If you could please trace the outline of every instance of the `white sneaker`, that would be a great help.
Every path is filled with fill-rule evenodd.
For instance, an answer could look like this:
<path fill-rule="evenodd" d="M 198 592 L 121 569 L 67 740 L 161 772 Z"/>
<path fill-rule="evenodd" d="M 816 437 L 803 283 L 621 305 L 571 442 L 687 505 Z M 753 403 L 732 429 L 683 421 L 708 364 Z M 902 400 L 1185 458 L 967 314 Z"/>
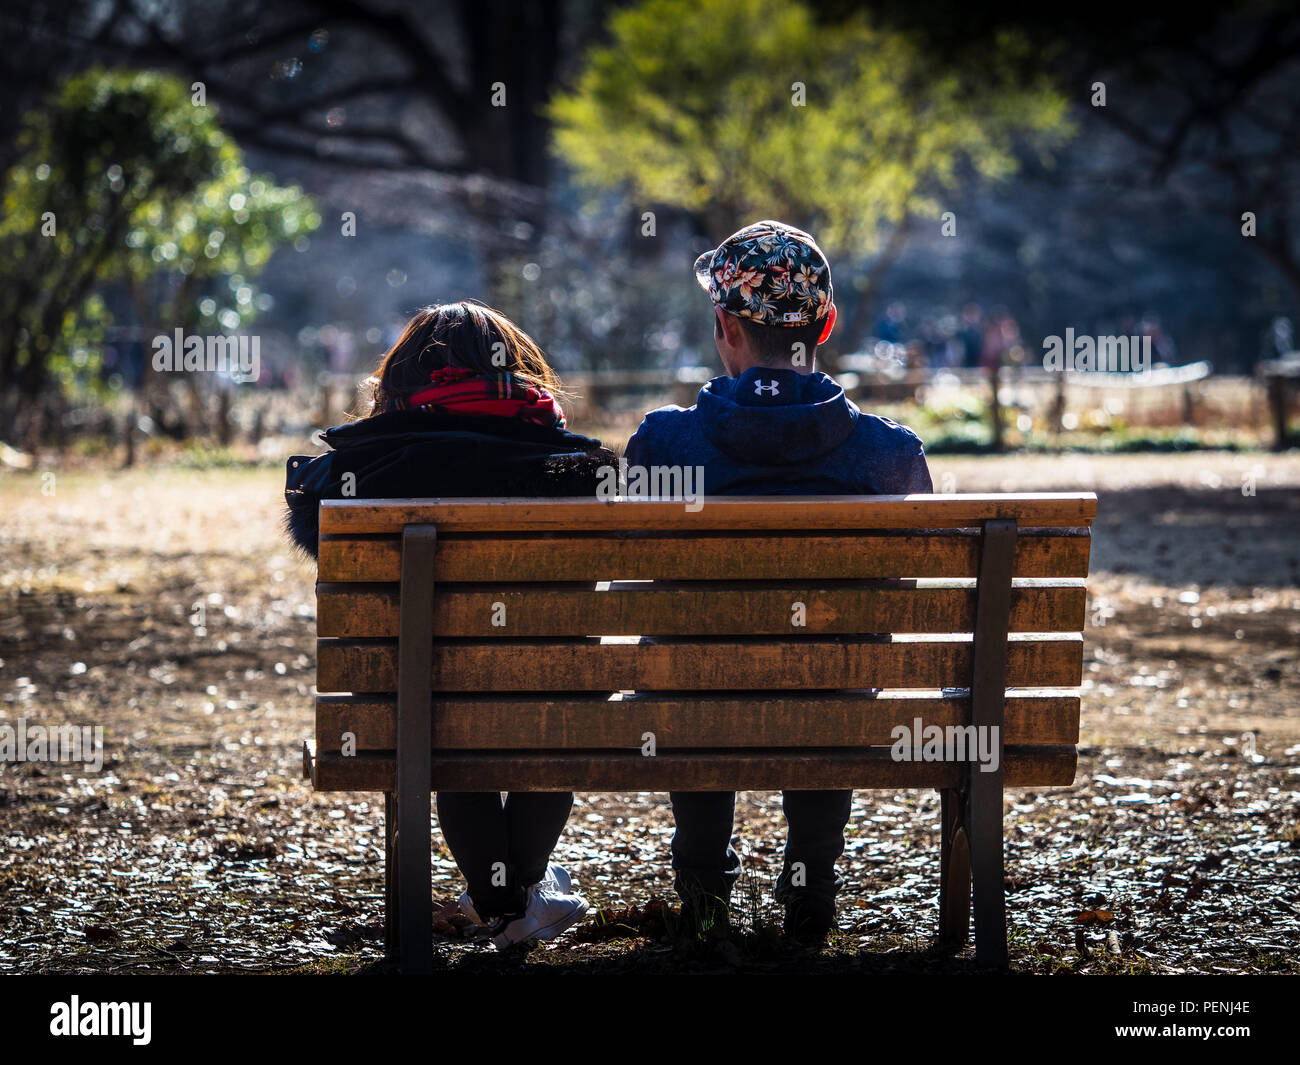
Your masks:
<path fill-rule="evenodd" d="M 563 867 L 552 862 L 547 868 L 545 875 L 539 883 L 552 889 L 555 894 L 569 894 L 572 886 L 571 878 Z M 467 891 L 459 897 L 458 904 L 460 911 L 476 925 L 485 926 L 489 923 L 481 918 L 474 906 L 471 898 Z"/>
<path fill-rule="evenodd" d="M 572 881 L 566 870 L 561 866 L 555 863 L 550 863 L 547 868 L 545 875 L 539 883 L 543 885 L 556 884 L 561 894 L 571 894 Z"/>
<path fill-rule="evenodd" d="M 502 919 L 492 941 L 497 948 L 503 950 L 515 945 L 534 940 L 547 940 L 557 937 L 580 920 L 589 908 L 588 902 L 580 896 L 556 890 L 561 882 L 558 877 L 555 881 L 543 881 L 528 888 L 526 908 L 523 915 L 512 920 Z"/>

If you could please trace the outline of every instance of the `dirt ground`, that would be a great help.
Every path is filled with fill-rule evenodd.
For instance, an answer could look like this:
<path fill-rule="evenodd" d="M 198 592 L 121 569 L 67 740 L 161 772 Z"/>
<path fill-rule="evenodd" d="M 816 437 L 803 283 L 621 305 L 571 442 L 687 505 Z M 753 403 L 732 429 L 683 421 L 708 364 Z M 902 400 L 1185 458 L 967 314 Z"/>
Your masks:
<path fill-rule="evenodd" d="M 315 795 L 300 777 L 300 742 L 312 734 L 314 570 L 291 553 L 279 533 L 281 473 L 275 469 L 197 471 L 157 468 L 122 473 L 34 471 L 0 477 L 0 722 L 103 725 L 106 763 L 98 774 L 51 763 L 0 765 L 0 972 L 172 972 L 369 971 L 381 968 L 382 839 L 375 795 Z M 1090 587 L 1080 768 L 1074 787 L 1008 792 L 1006 866 L 1013 969 L 1028 972 L 1300 972 L 1300 454 L 933 459 L 936 485 L 952 491 L 1095 489 L 1100 496 Z M 446 922 L 438 966 L 469 971 L 640 971 L 963 972 L 976 968 L 970 948 L 955 954 L 935 949 L 938 795 L 918 792 L 858 792 L 844 861 L 839 934 L 819 953 L 786 944 L 770 897 L 783 831 L 779 794 L 744 795 L 736 834 L 747 868 L 732 939 L 675 945 L 665 934 L 658 899 L 671 899 L 667 854 L 672 822 L 664 795 L 580 795 L 556 856 L 607 918 L 594 916 L 557 943 L 505 955 L 465 940 Z M 449 904 L 462 888 L 454 863 L 438 850 L 434 893 Z"/>

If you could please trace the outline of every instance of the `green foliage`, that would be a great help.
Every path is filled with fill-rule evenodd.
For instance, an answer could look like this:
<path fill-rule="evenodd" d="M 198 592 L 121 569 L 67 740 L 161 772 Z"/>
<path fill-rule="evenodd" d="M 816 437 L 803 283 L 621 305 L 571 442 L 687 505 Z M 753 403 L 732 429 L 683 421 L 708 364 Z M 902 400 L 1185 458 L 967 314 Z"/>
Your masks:
<path fill-rule="evenodd" d="M 250 464 L 228 447 L 214 446 L 199 440 L 190 440 L 181 448 L 175 464 L 181 469 L 202 470 L 241 468 Z"/>
<path fill-rule="evenodd" d="M 1002 407 L 1006 450 L 1032 454 L 1063 454 L 1172 453 L 1207 451 L 1251 452 L 1260 449 L 1262 441 L 1235 428 L 1167 427 L 1131 426 L 1119 418 L 1109 417 L 1103 422 L 1085 414 L 1085 426 L 1071 431 L 1053 432 L 1041 423 L 1026 431 L 1016 426 L 1015 407 Z M 870 403 L 872 412 L 905 424 L 922 438 L 927 455 L 981 454 L 993 451 L 987 396 L 965 390 L 947 396 L 940 402 Z"/>
<path fill-rule="evenodd" d="M 93 292 L 73 313 L 64 316 L 60 336 L 50 349 L 48 372 L 66 397 L 89 397 L 102 400 L 110 391 L 102 377 L 102 347 L 111 316 L 101 297 Z"/>
<path fill-rule="evenodd" d="M 164 73 L 95 69 L 68 78 L 43 107 L 25 116 L 19 141 L 20 159 L 4 178 L 0 244 L 0 393 L 36 397 L 52 377 L 67 385 L 70 366 L 89 371 L 108 316 L 101 303 L 90 302 L 94 292 L 116 283 L 127 287 L 146 328 L 193 326 L 206 316 L 232 330 L 255 315 L 255 295 L 244 279 L 260 272 L 276 246 L 312 231 L 320 221 L 310 199 L 297 187 L 282 188 L 247 171 L 238 146 L 220 129 L 214 110 L 192 102 L 187 83 Z M 199 300 L 207 283 L 230 274 L 240 277 L 222 306 L 213 300 L 211 315 L 202 315 Z"/>
<path fill-rule="evenodd" d="M 59 231 L 49 240 L 59 257 L 96 250 L 121 227 L 124 218 L 149 201 L 164 202 L 190 193 L 238 149 L 222 135 L 210 110 L 190 105 L 187 89 L 176 79 L 152 72 L 135 73 L 94 69 L 68 79 L 45 109 L 27 114 L 19 142 L 23 157 L 5 179 L 3 235 L 27 235 L 39 229 L 43 213 L 53 212 Z"/>
<path fill-rule="evenodd" d="M 814 226 L 824 247 L 856 255 L 876 249 L 883 230 L 913 215 L 939 217 L 943 195 L 969 178 L 1001 179 L 1015 172 L 1018 139 L 1044 150 L 1067 133 L 1066 102 L 1044 76 L 1030 82 L 1012 74 L 1028 45 L 1009 34 L 1001 35 L 987 57 L 988 75 L 975 90 L 956 73 L 939 68 L 911 37 L 874 27 L 861 15 L 835 26 L 818 26 L 805 5 L 787 0 L 721 0 L 705 5 L 689 0 L 646 0 L 611 17 L 609 44 L 591 49 L 572 93 L 559 95 L 551 104 L 557 147 L 585 185 L 594 190 L 623 189 L 639 201 L 675 206 L 700 214 L 718 234 L 765 216 Z M 806 106 L 794 105 L 795 82 L 805 85 Z"/>
<path fill-rule="evenodd" d="M 320 218 L 310 198 L 297 187 L 279 187 L 264 177 L 255 177 L 241 164 L 238 151 L 221 161 L 214 176 L 197 187 L 191 196 L 172 201 L 161 199 L 147 203 L 132 216 L 132 226 L 125 239 L 128 249 L 126 273 L 138 282 L 161 270 L 181 279 L 173 306 L 159 308 L 166 322 L 231 330 L 247 324 L 257 315 L 257 295 L 249 279 L 261 272 L 277 246 L 299 240 L 320 226 Z M 226 278 L 229 284 L 209 289 L 210 299 L 195 301 L 207 280 Z"/>

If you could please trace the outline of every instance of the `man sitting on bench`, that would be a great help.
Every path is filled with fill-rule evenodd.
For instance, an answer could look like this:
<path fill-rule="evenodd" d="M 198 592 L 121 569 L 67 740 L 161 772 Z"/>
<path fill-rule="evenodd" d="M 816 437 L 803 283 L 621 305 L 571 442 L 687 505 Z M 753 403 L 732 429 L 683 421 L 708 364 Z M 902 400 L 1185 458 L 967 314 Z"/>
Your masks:
<path fill-rule="evenodd" d="M 742 229 L 695 262 L 695 275 L 714 303 L 714 339 L 726 375 L 707 382 L 693 407 L 668 406 L 648 413 L 625 450 L 629 466 L 703 467 L 704 494 L 829 494 L 860 495 L 930 493 L 933 489 L 921 441 L 912 431 L 885 418 L 862 413 L 832 378 L 816 370 L 816 348 L 829 337 L 836 315 L 829 263 L 811 235 L 779 222 L 762 221 Z M 851 807 L 852 791 L 783 791 L 788 837 L 775 897 L 785 905 L 785 933 L 804 942 L 821 943 L 835 926 L 835 896 L 841 884 L 835 869 Z M 676 825 L 671 851 L 676 886 L 687 921 L 700 930 L 726 921 L 731 890 L 740 873 L 740 860 L 731 844 L 736 794 L 729 792 L 674 792 L 670 794 Z"/>

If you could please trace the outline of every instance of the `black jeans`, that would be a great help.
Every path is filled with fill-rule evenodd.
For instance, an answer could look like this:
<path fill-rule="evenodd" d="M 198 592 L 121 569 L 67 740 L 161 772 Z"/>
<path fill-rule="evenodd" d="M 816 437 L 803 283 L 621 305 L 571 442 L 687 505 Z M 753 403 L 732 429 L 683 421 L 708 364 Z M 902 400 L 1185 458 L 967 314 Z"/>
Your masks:
<path fill-rule="evenodd" d="M 568 820 L 573 798 L 572 793 L 512 792 L 503 801 L 499 792 L 441 793 L 436 794 L 437 815 L 442 834 L 468 884 L 468 893 L 479 915 L 485 919 L 523 912 L 528 887 L 542 880 L 552 852 Z"/>
<path fill-rule="evenodd" d="M 684 902 L 700 898 L 727 900 L 740 873 L 741 861 L 730 842 L 734 823 L 735 792 L 670 792 L 676 828 L 672 843 L 672 866 L 675 872 L 674 887 Z M 842 884 L 834 867 L 844 848 L 843 831 L 849 819 L 853 792 L 847 791 L 784 791 L 782 796 L 788 831 L 782 872 L 776 884 L 775 897 L 782 902 L 799 892 L 834 897 Z"/>

